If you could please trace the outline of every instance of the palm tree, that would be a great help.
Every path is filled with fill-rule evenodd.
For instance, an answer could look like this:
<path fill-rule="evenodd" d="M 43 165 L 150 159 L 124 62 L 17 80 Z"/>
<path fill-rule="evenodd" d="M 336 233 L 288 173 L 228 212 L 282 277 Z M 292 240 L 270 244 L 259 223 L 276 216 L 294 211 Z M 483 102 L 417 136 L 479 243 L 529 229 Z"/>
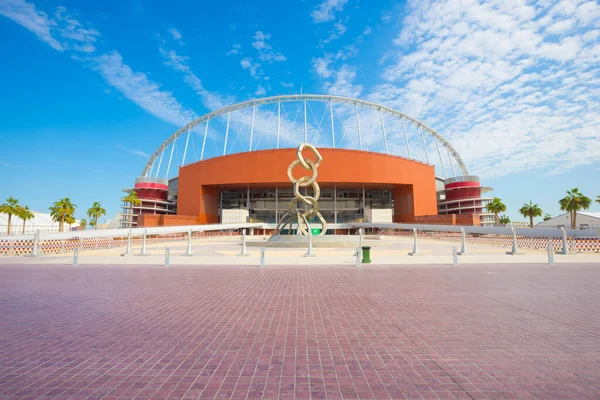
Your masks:
<path fill-rule="evenodd" d="M 536 217 L 542 216 L 542 211 L 538 204 L 533 204 L 531 200 L 529 204 L 525 203 L 521 209 L 519 210 L 521 214 L 525 217 L 529 217 L 530 221 L 530 228 L 533 228 L 533 218 Z"/>
<path fill-rule="evenodd" d="M 80 227 L 82 227 L 84 231 L 87 225 L 87 220 L 84 218 L 83 217 L 80 221 Z"/>
<path fill-rule="evenodd" d="M 598 196 L 597 197 L 596 202 L 600 204 L 600 195 Z"/>
<path fill-rule="evenodd" d="M 34 218 L 34 215 L 27 206 L 23 207 L 19 207 L 18 217 L 22 219 L 23 221 L 22 234 L 25 234 L 26 225 L 26 221 Z"/>
<path fill-rule="evenodd" d="M 502 216 L 501 216 L 499 220 L 501 224 L 505 226 L 511 223 L 509 216 L 504 215 Z"/>
<path fill-rule="evenodd" d="M 571 217 L 571 229 L 576 229 L 576 223 L 577 211 L 584 210 L 589 208 L 591 204 L 591 199 L 587 197 L 580 192 L 578 188 L 574 188 L 568 191 L 567 190 L 567 195 L 559 201 L 560 208 L 564 211 L 568 211 Z"/>
<path fill-rule="evenodd" d="M 506 205 L 502 202 L 500 198 L 494 197 L 494 198 L 491 202 L 487 204 L 486 209 L 490 212 L 494 213 L 495 215 L 496 226 L 498 226 L 500 222 L 499 219 L 498 214 L 501 212 L 505 212 L 506 210 Z"/>
<path fill-rule="evenodd" d="M 137 206 L 141 205 L 141 201 L 138 197 L 136 192 L 132 190 L 129 194 L 121 199 L 124 203 L 129 203 L 129 225 L 130 229 L 132 228 L 133 218 L 133 205 Z"/>
<path fill-rule="evenodd" d="M 64 227 L 64 223 L 67 222 L 67 219 L 71 220 L 75 212 L 76 205 L 72 204 L 69 198 L 64 198 L 52 204 L 53 206 L 49 208 L 52 217 L 54 221 L 59 223 L 59 231 L 62 232 Z"/>
<path fill-rule="evenodd" d="M 69 225 L 69 231 L 73 230 L 72 229 L 71 225 L 77 221 L 73 215 L 68 215 L 70 216 L 65 217 L 65 223 Z"/>
<path fill-rule="evenodd" d="M 543 221 L 547 221 L 553 218 L 551 214 L 547 213 L 545 213 L 543 219 Z"/>
<path fill-rule="evenodd" d="M 88 217 L 90 217 L 93 222 L 94 229 L 96 229 L 98 224 L 97 223 L 100 216 L 106 215 L 106 211 L 101 205 L 99 202 L 94 202 L 93 205 L 87 212 Z M 91 222 L 90 225 L 92 225 Z"/>
<path fill-rule="evenodd" d="M 95 230 L 97 228 L 95 228 L 96 226 L 96 222 L 95 220 L 91 220 L 90 222 L 90 226 L 94 227 Z"/>
<path fill-rule="evenodd" d="M 8 215 L 8 227 L 7 234 L 10 235 L 11 233 L 11 223 L 12 215 L 18 215 L 20 207 L 18 204 L 18 200 L 12 197 L 7 198 L 6 203 L 0 205 L 0 213 L 4 213 Z"/>

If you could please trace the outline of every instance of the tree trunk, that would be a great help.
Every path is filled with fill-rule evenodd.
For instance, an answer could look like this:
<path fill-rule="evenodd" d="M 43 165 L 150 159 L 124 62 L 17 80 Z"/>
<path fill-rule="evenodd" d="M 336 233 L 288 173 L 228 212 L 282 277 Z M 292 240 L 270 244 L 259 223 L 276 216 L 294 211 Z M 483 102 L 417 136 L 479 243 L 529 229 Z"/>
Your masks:
<path fill-rule="evenodd" d="M 577 210 L 573 210 L 572 227 L 572 229 L 576 229 L 576 222 L 577 214 Z"/>
<path fill-rule="evenodd" d="M 59 232 L 63 232 L 64 219 L 61 217 L 59 220 Z"/>
<path fill-rule="evenodd" d="M 497 228 L 499 225 L 499 220 L 498 213 L 495 213 L 495 219 Z"/>
<path fill-rule="evenodd" d="M 94 226 L 94 230 L 98 229 L 97 228 L 97 216 L 94 220 L 95 222 Z"/>
<path fill-rule="evenodd" d="M 25 234 L 26 223 L 26 219 L 24 217 L 23 221 L 23 225 L 22 234 Z"/>
<path fill-rule="evenodd" d="M 533 228 L 533 217 L 532 215 L 528 216 L 530 217 L 530 228 Z"/>
<path fill-rule="evenodd" d="M 8 216 L 8 235 L 12 234 L 11 233 L 11 222 L 12 214 L 9 213 Z"/>
<path fill-rule="evenodd" d="M 573 212 L 571 209 L 569 212 L 570 220 L 570 224 L 572 230 L 573 227 Z"/>
<path fill-rule="evenodd" d="M 129 217 L 130 221 L 130 229 L 132 229 L 133 219 L 133 203 L 130 203 L 130 213 Z"/>

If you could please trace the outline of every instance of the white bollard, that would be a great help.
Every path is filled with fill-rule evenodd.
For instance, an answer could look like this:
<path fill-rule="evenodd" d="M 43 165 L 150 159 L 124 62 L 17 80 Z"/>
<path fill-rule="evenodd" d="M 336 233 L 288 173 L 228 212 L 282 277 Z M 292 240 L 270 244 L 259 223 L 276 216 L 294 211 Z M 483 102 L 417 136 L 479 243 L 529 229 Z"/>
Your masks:
<path fill-rule="evenodd" d="M 360 267 L 361 265 L 362 259 L 361 261 L 362 255 L 362 248 L 360 247 L 356 249 L 355 258 L 356 267 Z"/>
<path fill-rule="evenodd" d="M 32 257 L 36 257 L 39 256 L 39 252 L 38 249 L 40 234 L 40 230 L 36 230 L 36 231 L 34 234 L 34 239 L 32 251 L 31 255 Z"/>
<path fill-rule="evenodd" d="M 417 237 L 417 229 L 415 228 L 413 228 L 413 238 L 414 236 L 413 251 L 407 254 L 410 256 L 416 256 L 420 255 L 418 248 Z"/>
<path fill-rule="evenodd" d="M 511 255 L 522 255 L 525 253 L 519 252 L 516 236 L 516 231 L 514 227 L 511 227 L 512 233 L 512 249 L 510 252 L 506 252 L 506 254 Z"/>
<path fill-rule="evenodd" d="M 130 256 L 132 255 L 131 242 L 131 235 L 132 237 L 131 229 L 128 234 L 127 245 L 125 252 L 126 253 L 122 253 L 121 256 Z"/>
<path fill-rule="evenodd" d="M 247 252 L 246 235 L 246 229 L 243 229 L 242 232 L 242 247 L 241 252 L 237 255 L 240 256 L 249 256 L 249 253 Z"/>
<path fill-rule="evenodd" d="M 146 242 L 147 230 L 148 229 L 145 229 L 143 235 L 142 244 L 142 248 L 140 253 L 136 255 L 141 256 L 148 256 L 151 254 L 147 252 Z"/>
<path fill-rule="evenodd" d="M 77 266 L 78 264 L 78 248 L 75 248 L 73 254 L 73 266 Z"/>
<path fill-rule="evenodd" d="M 165 248 L 165 259 L 164 266 L 166 267 L 170 265 L 170 248 L 166 247 L 168 248 Z"/>
<path fill-rule="evenodd" d="M 313 237 L 312 232 L 309 231 L 308 240 L 308 246 L 307 253 L 303 256 L 306 257 L 313 257 L 317 256 L 313 253 L 312 239 L 313 241 L 312 235 Z"/>
<path fill-rule="evenodd" d="M 184 256 L 191 256 L 193 255 L 192 250 L 192 232 L 190 228 L 188 231 L 188 240 L 186 254 L 185 252 Z"/>
<path fill-rule="evenodd" d="M 260 268 L 263 268 L 265 265 L 265 249 L 266 248 L 262 247 L 260 249 Z"/>
<path fill-rule="evenodd" d="M 562 243 L 563 241 L 562 250 L 557 254 L 560 254 L 565 255 L 569 253 L 568 245 L 567 240 L 567 236 L 566 231 L 564 227 L 561 227 L 562 235 Z"/>
<path fill-rule="evenodd" d="M 453 265 L 458 265 L 458 260 L 457 247 L 453 246 L 452 249 L 453 261 Z"/>
<path fill-rule="evenodd" d="M 460 253 L 457 254 L 462 255 L 467 255 L 468 253 L 466 243 L 466 236 L 465 229 L 463 228 L 461 228 L 462 244 Z"/>
<path fill-rule="evenodd" d="M 547 246 L 548 264 L 551 265 L 555 264 L 554 263 L 554 254 L 553 247 L 551 244 Z"/>
<path fill-rule="evenodd" d="M 359 228 L 359 246 L 362 250 L 364 240 L 363 231 L 363 229 L 361 228 Z"/>

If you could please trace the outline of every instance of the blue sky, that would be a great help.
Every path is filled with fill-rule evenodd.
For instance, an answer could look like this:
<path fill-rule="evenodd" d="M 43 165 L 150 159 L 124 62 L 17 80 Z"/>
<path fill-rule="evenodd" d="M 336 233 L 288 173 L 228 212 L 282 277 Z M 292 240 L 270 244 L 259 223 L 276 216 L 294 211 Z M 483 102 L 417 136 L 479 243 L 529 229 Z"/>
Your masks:
<path fill-rule="evenodd" d="M 471 173 L 479 175 L 509 207 L 508 216 L 519 221 L 518 208 L 531 199 L 549 213 L 558 214 L 557 201 L 568 188 L 578 187 L 591 198 L 600 194 L 600 7 L 596 1 L 410 1 L 320 0 L 199 2 L 125 1 L 0 0 L 0 67 L 1 107 L 0 197 L 12 196 L 39 212 L 61 197 L 70 197 L 77 205 L 80 218 L 94 201 L 101 201 L 111 216 L 118 211 L 121 188 L 130 187 L 143 168 L 147 158 L 170 134 L 192 119 L 229 104 L 257 97 L 303 92 L 338 94 L 379 102 L 424 121 L 446 137 L 460 153 Z"/>

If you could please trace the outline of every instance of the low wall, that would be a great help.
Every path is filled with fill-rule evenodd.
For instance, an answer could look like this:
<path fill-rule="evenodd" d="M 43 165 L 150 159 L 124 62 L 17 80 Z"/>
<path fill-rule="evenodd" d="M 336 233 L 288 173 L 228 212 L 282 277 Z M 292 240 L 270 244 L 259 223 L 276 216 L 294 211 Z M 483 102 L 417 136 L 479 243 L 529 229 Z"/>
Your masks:
<path fill-rule="evenodd" d="M 413 221 L 418 224 L 444 225 L 475 226 L 480 226 L 480 219 L 478 215 L 474 214 L 445 214 L 439 215 L 416 216 Z"/>
<path fill-rule="evenodd" d="M 137 227 L 152 227 L 175 226 L 201 225 L 199 217 L 179 215 L 158 215 L 148 214 L 146 215 L 142 215 L 138 217 L 138 222 Z"/>

